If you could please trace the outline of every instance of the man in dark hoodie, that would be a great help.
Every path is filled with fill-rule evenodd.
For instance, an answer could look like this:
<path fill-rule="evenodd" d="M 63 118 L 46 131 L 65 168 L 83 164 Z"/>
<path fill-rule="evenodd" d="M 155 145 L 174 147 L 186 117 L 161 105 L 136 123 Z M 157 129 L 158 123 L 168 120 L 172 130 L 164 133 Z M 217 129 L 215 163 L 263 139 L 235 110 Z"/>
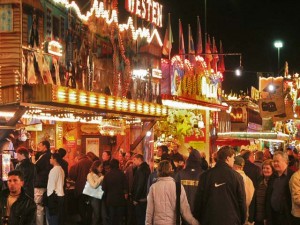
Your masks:
<path fill-rule="evenodd" d="M 141 154 L 137 154 L 133 156 L 133 162 L 137 168 L 135 174 L 134 173 L 134 178 L 132 190 L 132 195 L 133 203 L 135 207 L 136 217 L 137 221 L 137 225 L 143 225 L 145 224 L 145 220 L 147 203 L 147 184 L 148 178 L 150 174 L 150 170 L 149 165 L 145 162 L 144 161 L 143 157 Z"/>
<path fill-rule="evenodd" d="M 199 179 L 200 176 L 202 172 L 201 165 L 201 158 L 200 154 L 196 149 L 192 149 L 187 160 L 186 161 L 186 167 L 178 172 L 175 178 L 176 181 L 181 182 L 185 190 L 190 208 L 193 213 L 194 210 L 194 205 L 195 197 L 197 190 Z M 183 221 L 182 225 L 186 225 L 189 224 L 185 221 Z"/>

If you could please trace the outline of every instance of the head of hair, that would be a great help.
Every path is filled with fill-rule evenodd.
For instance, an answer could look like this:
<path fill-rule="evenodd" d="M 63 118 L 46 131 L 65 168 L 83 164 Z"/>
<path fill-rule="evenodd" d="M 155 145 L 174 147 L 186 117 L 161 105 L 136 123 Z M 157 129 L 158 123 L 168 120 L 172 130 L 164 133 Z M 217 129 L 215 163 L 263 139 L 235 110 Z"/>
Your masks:
<path fill-rule="evenodd" d="M 273 160 L 271 159 L 266 159 L 268 160 L 264 160 L 262 164 L 262 168 L 267 165 L 269 165 L 274 173 Z"/>
<path fill-rule="evenodd" d="M 164 153 L 168 154 L 169 150 L 167 146 L 165 145 L 160 146 L 161 150 L 162 148 L 162 153 Z"/>
<path fill-rule="evenodd" d="M 247 150 L 241 155 L 243 157 L 245 161 L 248 160 L 249 160 L 250 156 L 252 153 L 251 151 Z"/>
<path fill-rule="evenodd" d="M 94 161 L 90 169 L 90 171 L 96 174 L 97 174 L 101 171 L 98 171 L 98 167 L 103 164 L 102 163 L 100 160 L 95 160 L 97 161 Z"/>
<path fill-rule="evenodd" d="M 143 155 L 139 154 L 135 154 L 133 157 L 133 158 L 140 159 L 142 162 L 144 160 Z"/>
<path fill-rule="evenodd" d="M 57 152 L 58 152 L 58 155 L 59 153 L 62 159 L 66 154 L 66 150 L 63 148 L 59 148 Z"/>
<path fill-rule="evenodd" d="M 255 154 L 255 159 L 258 160 L 263 161 L 263 159 L 264 155 L 262 151 L 257 151 Z"/>
<path fill-rule="evenodd" d="M 46 146 L 47 150 L 50 150 L 50 142 L 47 140 L 45 140 L 41 142 L 42 144 L 42 145 Z"/>
<path fill-rule="evenodd" d="M 22 171 L 18 170 L 12 170 L 8 173 L 8 177 L 13 176 L 18 176 L 22 182 L 23 180 L 24 182 L 24 175 Z"/>
<path fill-rule="evenodd" d="M 93 161 L 98 160 L 99 160 L 99 156 L 98 158 L 93 152 L 90 151 L 86 153 L 86 156 Z"/>
<path fill-rule="evenodd" d="M 225 162 L 228 156 L 229 157 L 233 157 L 231 156 L 235 154 L 235 153 L 234 149 L 232 147 L 228 146 L 224 146 L 220 148 L 217 153 L 217 161 Z"/>
<path fill-rule="evenodd" d="M 115 169 L 119 168 L 119 161 L 116 159 L 112 159 L 111 161 L 110 159 L 109 165 L 111 169 Z"/>
<path fill-rule="evenodd" d="M 51 157 L 56 160 L 59 165 L 62 165 L 62 159 L 59 153 L 53 153 L 52 152 Z"/>
<path fill-rule="evenodd" d="M 171 169 L 172 167 L 171 163 L 167 160 L 162 160 L 159 164 L 157 170 L 158 177 L 166 177 L 171 175 L 172 173 Z"/>
<path fill-rule="evenodd" d="M 23 147 L 19 147 L 17 150 L 17 153 L 25 156 L 25 158 L 29 158 L 29 152 L 27 148 Z"/>
<path fill-rule="evenodd" d="M 282 155 L 281 156 L 285 161 L 288 165 L 289 161 L 288 154 L 286 152 L 280 151 L 275 151 L 273 157 L 273 158 L 278 155 Z"/>
<path fill-rule="evenodd" d="M 110 157 L 111 157 L 111 151 L 103 151 Z"/>

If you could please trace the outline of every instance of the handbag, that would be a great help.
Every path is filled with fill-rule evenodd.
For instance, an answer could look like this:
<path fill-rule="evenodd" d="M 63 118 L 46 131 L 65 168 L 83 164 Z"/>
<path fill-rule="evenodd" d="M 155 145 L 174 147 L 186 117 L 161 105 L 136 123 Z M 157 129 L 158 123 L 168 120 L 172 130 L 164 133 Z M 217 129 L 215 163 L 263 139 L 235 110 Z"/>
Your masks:
<path fill-rule="evenodd" d="M 87 181 L 83 190 L 83 194 L 99 199 L 102 199 L 102 197 L 104 193 L 103 189 L 102 191 L 102 186 L 100 185 L 96 188 L 94 188 L 90 185 L 88 181 Z"/>

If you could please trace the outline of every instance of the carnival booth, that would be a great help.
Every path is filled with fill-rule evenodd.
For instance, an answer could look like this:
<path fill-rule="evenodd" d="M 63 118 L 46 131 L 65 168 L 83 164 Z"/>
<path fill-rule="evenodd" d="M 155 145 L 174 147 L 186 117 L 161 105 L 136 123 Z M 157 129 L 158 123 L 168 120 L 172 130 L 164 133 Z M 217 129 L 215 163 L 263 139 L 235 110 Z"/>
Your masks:
<path fill-rule="evenodd" d="M 27 130 L 29 138 L 23 143 L 29 148 L 36 149 L 37 143 L 42 140 L 49 140 L 53 149 L 64 147 L 67 151 L 66 159 L 72 164 L 77 153 L 92 151 L 98 156 L 105 150 L 110 150 L 117 154 L 118 150 L 140 152 L 144 151 L 143 141 L 147 131 L 151 129 L 157 120 L 161 120 L 167 116 L 168 110 L 166 106 L 161 105 L 160 96 L 160 89 L 161 71 L 160 64 L 162 44 L 157 28 L 162 27 L 162 5 L 155 1 L 151 1 L 142 11 L 138 11 L 134 1 L 126 1 L 126 5 L 118 5 L 118 1 L 93 1 L 87 13 L 83 14 L 75 2 L 52 0 L 31 1 L 27 0 L 5 0 L 0 2 L 1 22 L 0 33 L 0 115 L 2 124 L 6 129 L 0 130 L 0 140 L 6 137 L 12 129 Z M 120 7 L 127 9 L 130 15 L 124 22 L 120 20 L 118 12 Z M 146 28 L 145 23 L 151 24 L 151 29 Z"/>
<path fill-rule="evenodd" d="M 220 67 L 217 59 L 208 54 L 204 55 L 199 54 L 195 54 L 195 50 L 191 51 L 194 53 L 187 55 L 181 53 L 185 52 L 181 47 L 178 55 L 173 56 L 170 60 L 162 59 L 162 99 L 163 105 L 170 107 L 167 121 L 159 122 L 155 128 L 159 138 L 165 139 L 166 138 L 178 140 L 181 146 L 191 146 L 196 149 L 205 152 L 208 157 L 211 152 L 211 139 L 216 138 L 216 131 L 219 122 L 218 111 L 227 110 L 228 106 L 221 104 L 221 84 L 223 77 L 222 72 L 224 72 L 224 65 Z M 188 156 L 187 147 L 180 150 L 183 155 Z M 208 45 L 206 50 L 210 53 L 210 45 Z M 213 43 L 213 49 L 216 49 L 214 41 Z M 182 33 L 181 23 L 179 23 L 180 29 Z M 183 40 L 183 35 L 181 32 L 180 36 Z"/>

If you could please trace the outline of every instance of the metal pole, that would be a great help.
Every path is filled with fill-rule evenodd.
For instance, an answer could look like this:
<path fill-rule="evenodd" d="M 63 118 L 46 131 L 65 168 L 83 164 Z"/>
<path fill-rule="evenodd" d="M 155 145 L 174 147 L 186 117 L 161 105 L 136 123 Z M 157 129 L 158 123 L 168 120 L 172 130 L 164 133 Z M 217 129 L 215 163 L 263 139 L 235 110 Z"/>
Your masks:
<path fill-rule="evenodd" d="M 278 76 L 280 72 L 280 49 L 278 46 Z"/>
<path fill-rule="evenodd" d="M 204 0 L 204 31 L 205 35 L 204 40 L 204 53 L 206 53 L 206 49 L 207 37 L 207 0 Z"/>

